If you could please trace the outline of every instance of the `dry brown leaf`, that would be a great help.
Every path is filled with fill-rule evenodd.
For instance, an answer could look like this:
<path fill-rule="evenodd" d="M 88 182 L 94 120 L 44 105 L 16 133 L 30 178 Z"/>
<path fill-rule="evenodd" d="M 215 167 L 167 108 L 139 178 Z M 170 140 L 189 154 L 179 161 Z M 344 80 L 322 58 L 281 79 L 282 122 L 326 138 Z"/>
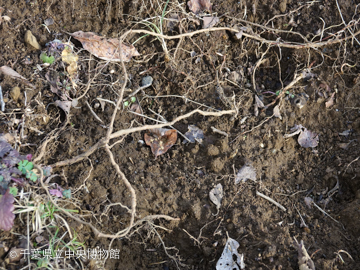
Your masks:
<path fill-rule="evenodd" d="M 206 10 L 211 12 L 212 8 L 212 3 L 211 5 L 210 0 L 191 0 L 187 2 L 189 9 L 196 14 L 197 14 L 201 11 L 202 11 Z"/>
<path fill-rule="evenodd" d="M 255 96 L 255 100 L 258 107 L 259 108 L 264 108 L 265 107 L 263 102 L 261 100 L 256 94 Z"/>
<path fill-rule="evenodd" d="M 84 48 L 92 54 L 101 59 L 109 61 L 115 61 L 117 62 L 121 61 L 119 43 L 119 39 L 115 38 L 107 38 L 94 34 L 96 33 L 88 32 L 78 31 L 71 34 L 73 37 L 81 42 Z M 121 52 L 122 60 L 126 62 L 130 61 L 131 57 L 140 55 L 133 45 L 126 45 L 121 42 Z"/>
<path fill-rule="evenodd" d="M 145 133 L 144 137 L 145 143 L 151 147 L 152 152 L 155 156 L 155 158 L 160 155 L 166 153 L 168 149 L 172 147 L 176 142 L 177 138 L 177 131 L 173 129 L 172 130 L 166 129 L 151 129 L 149 134 Z"/>
<path fill-rule="evenodd" d="M 63 101 L 57 100 L 56 99 L 55 104 L 59 107 L 67 114 L 71 111 L 70 110 L 72 103 L 71 101 Z"/>
<path fill-rule="evenodd" d="M 335 92 L 333 93 L 332 94 L 328 101 L 326 102 L 325 103 L 326 108 L 328 108 L 334 105 L 334 100 Z"/>
<path fill-rule="evenodd" d="M 213 27 L 214 26 L 219 22 L 219 18 L 217 17 L 204 17 L 203 20 L 204 24 L 203 22 L 203 27 L 204 29 Z"/>
<path fill-rule="evenodd" d="M 67 67 L 67 71 L 72 79 L 73 79 L 77 72 L 78 67 L 77 65 L 78 57 L 79 56 L 74 54 L 69 46 L 66 46 L 64 50 L 62 52 L 62 61 L 70 65 L 68 66 Z"/>
<path fill-rule="evenodd" d="M 306 148 L 311 147 L 313 148 L 317 146 L 319 141 L 319 138 L 317 134 L 311 131 L 304 128 L 301 132 L 298 138 L 298 142 L 302 147 Z"/>
<path fill-rule="evenodd" d="M 300 245 L 298 242 L 296 239 L 297 238 L 294 238 L 295 242 L 295 247 L 298 251 L 298 260 L 299 270 L 315 270 L 315 267 L 314 263 L 308 253 L 304 245 L 303 240 L 300 241 Z"/>
<path fill-rule="evenodd" d="M 29 82 L 29 81 L 14 70 L 11 68 L 7 66 L 4 66 L 0 67 L 0 72 L 4 74 L 5 75 L 9 76 L 13 78 L 22 80 L 25 83 L 29 86 L 33 88 L 35 88 L 35 86 Z"/>
<path fill-rule="evenodd" d="M 252 165 L 244 165 L 238 172 L 235 179 L 235 184 L 237 184 L 242 181 L 244 182 L 249 179 L 255 181 L 256 181 L 257 175 L 256 177 L 256 172 Z"/>
<path fill-rule="evenodd" d="M 212 189 L 209 194 L 210 200 L 215 204 L 217 209 L 217 213 L 218 213 L 221 206 L 221 202 L 224 195 L 223 188 L 221 184 L 220 183 Z"/>

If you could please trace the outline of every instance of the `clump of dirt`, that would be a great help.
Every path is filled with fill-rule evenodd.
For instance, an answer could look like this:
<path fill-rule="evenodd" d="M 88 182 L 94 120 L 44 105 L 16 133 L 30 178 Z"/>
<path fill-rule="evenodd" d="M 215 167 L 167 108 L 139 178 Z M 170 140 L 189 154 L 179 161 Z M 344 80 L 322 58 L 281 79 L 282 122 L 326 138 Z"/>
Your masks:
<path fill-rule="evenodd" d="M 133 44 L 140 54 L 126 64 L 127 80 L 121 63 L 103 61 L 91 55 L 70 34 L 78 31 L 91 32 L 115 39 L 129 29 L 154 29 L 163 21 L 163 34 L 171 36 L 202 30 L 202 14 L 192 15 L 185 1 L 162 3 L 135 1 L 53 1 L 2 2 L 3 14 L 10 17 L 10 21 L 2 21 L 0 27 L 2 58 L 0 65 L 10 66 L 37 87 L 33 90 L 21 81 L 1 75 L 0 81 L 7 109 L 1 113 L 1 132 L 14 134 L 21 152 L 34 154 L 38 165 L 53 165 L 53 182 L 72 191 L 72 203 L 66 203 L 67 207 L 78 210 L 78 217 L 92 225 L 105 234 L 114 235 L 131 224 L 132 186 L 137 198 L 135 225 L 126 236 L 113 241 L 106 237 L 97 237 L 90 227 L 67 216 L 62 217 L 75 229 L 78 239 L 89 249 L 99 248 L 117 250 L 120 255 L 102 261 L 104 269 L 214 269 L 229 236 L 240 243 L 239 252 L 244 254 L 246 269 L 298 269 L 294 237 L 303 242 L 318 269 L 355 269 L 360 260 L 359 239 L 359 163 L 360 105 L 358 52 L 359 44 L 348 30 L 357 36 L 359 15 L 352 1 L 338 1 L 343 19 L 335 3 L 330 1 L 302 3 L 295 1 L 212 1 L 212 10 L 221 20 L 216 26 L 240 29 L 244 32 L 239 39 L 231 30 L 202 32 L 193 36 L 167 40 L 142 33 L 131 33 L 126 38 L 127 44 Z M 67 113 L 54 104 L 61 99 L 52 89 L 46 74 L 49 70 L 39 58 L 40 51 L 26 45 L 24 39 L 27 30 L 31 31 L 42 47 L 55 39 L 72 42 L 79 59 L 78 79 L 66 98 L 79 101 Z M 102 143 L 107 134 L 121 88 L 125 84 L 124 98 L 143 86 L 142 79 L 147 76 L 154 78 L 152 85 L 137 91 L 135 104 L 141 106 L 141 117 L 122 104 L 114 118 L 113 131 L 169 122 L 198 108 L 213 115 L 208 116 L 196 113 L 171 125 L 179 134 L 171 148 L 155 158 L 144 138 L 145 128 L 111 138 L 109 145 L 114 161 Z M 284 138 L 295 125 L 301 125 L 319 136 L 318 146 L 305 148 L 298 144 L 297 137 Z M 1 246 L 16 247 L 19 240 L 16 234 L 5 233 L 0 236 L 1 267 L 14 270 L 16 266 L 6 261 L 9 252 Z M 254 168 L 258 178 L 235 184 L 236 174 L 242 166 L 250 163 Z M 205 133 L 202 142 L 183 143 L 189 125 L 194 125 Z M 223 184 L 224 194 L 219 212 L 209 198 L 209 191 L 219 183 Z M 27 235 L 27 227 L 17 219 L 12 232 Z M 258 190 L 285 207 L 284 211 L 269 201 L 256 195 Z M 309 208 L 303 200 L 309 196 L 326 214 L 315 207 Z M 65 66 L 50 70 L 66 76 Z M 279 105 L 281 119 L 273 115 L 274 105 Z M 128 180 L 128 186 L 112 162 L 117 164 Z M 255 109 L 255 94 L 265 106 Z M 293 100 L 300 96 L 306 97 L 300 106 Z M 93 269 L 92 262 L 75 267 Z M 330 106 L 324 105 L 332 95 L 335 102 Z M 55 24 L 45 25 L 44 20 L 52 18 Z M 175 219 L 171 221 L 155 215 L 166 215 Z M 232 115 L 216 115 L 234 109 Z M 291 84 L 305 72 L 303 79 Z M 62 162 L 78 156 L 77 160 Z M 164 45 L 170 54 L 164 54 Z"/>

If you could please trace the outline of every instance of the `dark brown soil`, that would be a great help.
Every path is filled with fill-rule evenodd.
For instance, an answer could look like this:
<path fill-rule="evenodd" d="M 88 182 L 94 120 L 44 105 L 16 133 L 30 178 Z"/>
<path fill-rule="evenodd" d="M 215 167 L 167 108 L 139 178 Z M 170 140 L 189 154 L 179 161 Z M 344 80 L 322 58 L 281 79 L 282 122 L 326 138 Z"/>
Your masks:
<path fill-rule="evenodd" d="M 246 269 L 298 269 L 294 239 L 303 240 L 318 269 L 358 269 L 360 264 L 360 154 L 359 141 L 360 137 L 359 42 L 352 39 L 316 49 L 293 49 L 274 46 L 267 51 L 262 64 L 256 68 L 256 90 L 252 84 L 252 76 L 256 64 L 268 46 L 245 36 L 239 40 L 229 31 L 216 31 L 182 39 L 174 61 L 166 61 L 160 42 L 154 37 L 145 37 L 134 44 L 141 55 L 125 64 L 129 78 L 127 88 L 136 90 L 144 76 L 153 76 L 153 85 L 136 95 L 145 115 L 157 118 L 150 110 L 160 113 L 168 122 L 199 107 L 199 103 L 218 110 L 230 110 L 234 101 L 239 113 L 235 116 L 207 117 L 196 114 L 175 124 L 175 128 L 184 134 L 192 124 L 204 131 L 203 143 L 182 144 L 183 139 L 179 134 L 177 142 L 167 153 L 155 159 L 149 147 L 142 143 L 144 132 L 136 132 L 126 136 L 111 149 L 118 164 L 136 191 L 137 199 L 136 221 L 148 215 L 162 214 L 181 219 L 177 221 L 156 220 L 153 224 L 167 228 L 169 232 L 148 224 L 131 233 L 130 237 L 114 240 L 112 249 L 120 249 L 120 259 L 107 259 L 104 269 L 215 269 L 228 235 L 240 243 L 239 252 L 244 254 Z M 80 100 L 76 108 L 71 108 L 67 124 L 65 113 L 53 104 L 59 97 L 50 91 L 50 86 L 45 76 L 47 70 L 36 69 L 40 53 L 24 43 L 25 31 L 30 30 L 42 46 L 56 38 L 65 41 L 71 37 L 67 34 L 81 30 L 94 32 L 107 37 L 116 37 L 130 29 L 145 29 L 144 25 L 135 23 L 150 17 L 160 16 L 165 4 L 160 1 L 117 1 L 109 0 L 57 1 L 21 1 L 9 0 L 0 2 L 4 14 L 12 19 L 0 25 L 0 66 L 10 66 L 37 87 L 32 90 L 21 82 L 1 74 L 0 83 L 6 100 L 6 110 L 1 115 L 0 133 L 23 133 L 21 152 L 40 155 L 39 147 L 54 134 L 39 165 L 50 165 L 83 153 L 105 136 L 114 108 L 107 102 L 103 111 L 96 97 L 116 101 L 124 80 L 123 71 L 120 63 L 108 63 L 88 54 L 77 40 L 71 39 L 79 55 L 79 79 L 77 92 L 71 93 L 72 99 L 81 96 L 90 80 L 95 77 L 86 96 Z M 221 18 L 217 26 L 247 26 L 266 39 L 305 43 L 299 35 L 288 33 L 273 33 L 242 23 L 242 19 L 261 25 L 300 33 L 310 41 L 319 41 L 320 36 L 314 36 L 325 27 L 324 39 L 344 28 L 335 1 L 320 1 L 301 5 L 295 0 L 267 1 L 212 0 L 213 10 Z M 105 150 L 101 147 L 87 159 L 69 166 L 54 168 L 53 173 L 60 175 L 52 180 L 73 191 L 73 198 L 84 213 L 94 213 L 85 219 L 105 233 L 114 234 L 129 225 L 130 214 L 118 204 L 105 212 L 107 204 L 119 202 L 130 207 L 130 193 L 116 173 Z M 281 119 L 272 116 L 273 106 L 259 110 L 258 116 L 254 114 L 255 92 L 267 106 L 277 97 L 274 93 L 290 83 L 296 74 L 310 67 L 314 78 L 298 82 L 280 102 Z M 164 26 L 164 34 L 173 35 L 202 28 L 184 12 L 190 12 L 184 0 L 178 3 L 170 0 L 167 10 L 182 17 L 183 28 Z M 317 148 L 302 148 L 297 141 L 297 136 L 284 139 L 294 125 L 301 125 L 320 135 Z M 111 240 L 104 238 L 96 239 L 90 228 L 66 218 L 88 248 L 108 248 Z M 351 24 L 352 33 L 358 32 L 359 1 L 338 0 L 344 21 Z M 143 120 L 124 109 L 118 112 L 114 125 L 115 131 L 141 125 Z M 245 164 L 251 164 L 257 171 L 257 180 L 234 185 L 235 174 Z M 209 191 L 219 183 L 223 185 L 225 195 L 219 213 L 209 198 Z M 19 236 L 9 233 L 1 233 L 0 241 L 15 246 Z M 306 196 L 310 197 L 334 219 L 325 215 L 316 208 L 308 208 L 303 201 Z M 266 194 L 285 207 L 286 212 L 257 195 L 256 191 Z M 27 227 L 17 219 L 12 231 L 26 236 Z M 301 109 L 293 102 L 301 93 L 308 96 L 305 106 Z M 10 90 L 19 85 L 22 94 L 16 102 L 10 97 Z M 172 57 L 176 50 L 179 40 L 169 40 L 166 45 Z M 3 261 L 8 254 L 0 249 L 0 267 L 15 269 Z M 335 91 L 335 104 L 327 109 L 325 103 Z M 87 107 L 86 100 L 104 124 L 99 123 Z M 336 254 L 340 249 L 348 252 L 354 261 L 342 252 L 343 263 Z M 55 23 L 46 28 L 42 25 L 47 18 L 53 18 Z M 133 44 L 141 35 L 128 36 L 127 41 Z M 330 197 L 328 193 L 339 181 L 339 189 Z M 213 132 L 211 126 L 225 132 L 229 137 Z M 352 34 L 345 30 L 339 34 L 339 39 Z M 27 108 L 32 110 L 25 115 L 25 91 Z M 184 98 L 174 96 L 183 96 L 198 103 L 188 102 Z M 301 227 L 301 216 L 308 227 Z M 145 119 L 146 124 L 155 124 L 153 120 Z M 165 252 L 159 236 L 167 248 Z M 25 58 L 32 60 L 26 65 Z M 197 56 L 190 57 L 193 50 Z M 166 252 L 177 260 L 170 259 Z"/>

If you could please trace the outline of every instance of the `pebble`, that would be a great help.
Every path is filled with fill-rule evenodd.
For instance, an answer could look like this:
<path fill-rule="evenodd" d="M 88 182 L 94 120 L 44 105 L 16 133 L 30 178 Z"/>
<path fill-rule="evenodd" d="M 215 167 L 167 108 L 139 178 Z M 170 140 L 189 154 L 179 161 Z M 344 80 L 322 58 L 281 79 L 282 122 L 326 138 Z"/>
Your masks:
<path fill-rule="evenodd" d="M 280 5 L 279 3 L 279 8 L 281 13 L 285 13 L 287 5 L 287 0 L 282 0 L 284 1 L 281 1 Z"/>
<path fill-rule="evenodd" d="M 143 88 L 144 86 L 148 86 L 152 85 L 153 79 L 151 76 L 147 76 L 143 78 L 142 79 L 142 84 Z"/>
<path fill-rule="evenodd" d="M 27 30 L 24 38 L 26 43 L 33 47 L 34 48 L 38 50 L 42 49 L 41 48 L 41 47 L 37 41 L 35 36 L 33 36 L 32 32 L 29 30 Z"/>
<path fill-rule="evenodd" d="M 16 86 L 17 87 L 13 87 L 10 92 L 10 95 L 12 99 L 16 102 L 19 98 L 21 94 L 21 90 L 20 87 Z"/>

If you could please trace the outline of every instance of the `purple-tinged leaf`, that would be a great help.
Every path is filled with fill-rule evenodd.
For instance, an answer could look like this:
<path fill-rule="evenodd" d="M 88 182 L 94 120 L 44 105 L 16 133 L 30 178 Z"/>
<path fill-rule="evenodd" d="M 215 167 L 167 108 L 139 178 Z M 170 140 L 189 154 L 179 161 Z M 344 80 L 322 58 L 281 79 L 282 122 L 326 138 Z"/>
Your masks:
<path fill-rule="evenodd" d="M 6 164 L 8 167 L 12 167 L 18 164 L 22 159 L 22 158 L 18 152 L 18 151 L 15 150 L 13 148 L 8 155 L 2 159 L 2 163 Z"/>
<path fill-rule="evenodd" d="M 0 141 L 0 158 L 3 158 L 6 154 L 12 150 L 12 148 L 10 144 L 4 141 Z"/>
<path fill-rule="evenodd" d="M 50 189 L 49 191 L 51 195 L 53 195 L 59 198 L 62 198 L 63 196 L 62 192 L 58 189 Z"/>
<path fill-rule="evenodd" d="M 8 189 L 5 194 L 1 197 L 0 202 L 0 229 L 7 231 L 11 230 L 12 226 L 13 227 L 15 215 L 13 213 L 14 207 L 13 203 L 14 199 L 13 195 L 9 193 Z"/>
<path fill-rule="evenodd" d="M 32 159 L 32 154 L 28 154 L 27 156 L 26 154 L 26 158 L 30 163 Z"/>

